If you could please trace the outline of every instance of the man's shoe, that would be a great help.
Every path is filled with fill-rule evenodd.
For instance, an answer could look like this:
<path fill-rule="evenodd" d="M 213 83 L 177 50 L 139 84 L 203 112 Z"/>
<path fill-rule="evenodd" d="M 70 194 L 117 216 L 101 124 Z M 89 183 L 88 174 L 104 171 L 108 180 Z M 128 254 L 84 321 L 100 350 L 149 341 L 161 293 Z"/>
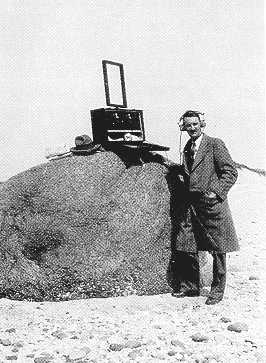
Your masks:
<path fill-rule="evenodd" d="M 218 295 L 216 296 L 209 296 L 206 301 L 205 304 L 209 305 L 213 305 L 218 303 L 223 299 L 223 295 Z"/>
<path fill-rule="evenodd" d="M 174 292 L 173 291 L 172 296 L 178 298 L 188 297 L 199 296 L 199 291 L 195 290 L 183 290 L 185 291 Z"/>

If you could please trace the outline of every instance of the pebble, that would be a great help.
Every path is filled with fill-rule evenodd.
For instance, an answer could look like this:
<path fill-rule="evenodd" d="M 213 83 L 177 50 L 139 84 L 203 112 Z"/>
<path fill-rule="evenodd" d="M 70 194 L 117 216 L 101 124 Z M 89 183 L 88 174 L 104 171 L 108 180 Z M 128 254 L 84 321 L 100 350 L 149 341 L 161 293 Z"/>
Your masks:
<path fill-rule="evenodd" d="M 256 345 L 256 344 L 253 340 L 247 339 L 245 339 L 246 344 L 247 343 L 251 343 L 252 345 Z"/>
<path fill-rule="evenodd" d="M 112 351 L 121 351 L 124 347 L 124 345 L 122 344 L 118 344 L 114 343 L 109 345 L 109 350 Z"/>
<path fill-rule="evenodd" d="M 4 346 L 10 346 L 11 345 L 11 341 L 8 339 L 0 339 L 0 344 L 2 344 Z"/>
<path fill-rule="evenodd" d="M 86 355 L 90 353 L 91 350 L 87 347 L 82 347 L 84 348 L 78 349 L 77 348 L 70 352 L 68 356 L 67 357 L 67 361 L 78 361 L 82 359 L 85 359 Z"/>
<path fill-rule="evenodd" d="M 15 355 L 11 355 L 13 356 L 7 356 L 5 357 L 7 361 L 8 360 L 17 360 L 17 356 Z"/>
<path fill-rule="evenodd" d="M 34 363 L 48 363 L 53 362 L 54 357 L 51 354 L 47 353 L 41 353 L 41 356 L 34 358 Z"/>
<path fill-rule="evenodd" d="M 259 277 L 257 276 L 253 276 L 253 275 L 249 277 L 249 280 L 259 280 Z"/>
<path fill-rule="evenodd" d="M 174 357 L 175 357 L 175 361 L 185 361 L 185 360 L 184 356 L 180 353 L 176 353 Z"/>
<path fill-rule="evenodd" d="M 191 336 L 191 337 L 193 341 L 198 342 L 204 342 L 208 341 L 209 338 L 208 337 L 203 335 L 200 333 L 196 333 Z"/>
<path fill-rule="evenodd" d="M 67 337 L 67 334 L 63 332 L 59 331 L 54 331 L 56 332 L 51 333 L 51 335 L 59 339 L 63 339 Z"/>
<path fill-rule="evenodd" d="M 129 340 L 124 344 L 125 348 L 127 348 L 134 349 L 140 347 L 142 345 L 139 341 L 135 340 Z"/>
<path fill-rule="evenodd" d="M 38 357 L 34 358 L 34 363 L 50 363 L 52 360 L 45 357 Z"/>
<path fill-rule="evenodd" d="M 134 350 L 130 352 L 129 351 L 128 356 L 129 358 L 134 360 L 138 358 L 143 356 L 143 354 L 141 350 Z"/>
<path fill-rule="evenodd" d="M 14 347 L 21 348 L 22 348 L 24 344 L 22 343 L 24 342 L 19 341 L 14 343 Z"/>
<path fill-rule="evenodd" d="M 237 332 L 239 333 L 243 331 L 248 331 L 248 327 L 247 324 L 239 322 L 235 322 L 237 323 L 232 324 L 227 327 L 228 330 L 231 331 Z"/>
<path fill-rule="evenodd" d="M 166 359 L 165 355 L 159 352 L 157 353 L 152 353 L 151 356 L 152 358 L 160 360 L 165 360 Z"/>
<path fill-rule="evenodd" d="M 172 341 L 171 339 L 171 344 L 176 347 L 178 346 L 184 349 L 185 349 L 185 347 L 184 343 L 177 339 L 173 339 Z"/>
<path fill-rule="evenodd" d="M 7 331 L 5 332 L 12 333 L 16 332 L 16 329 L 14 328 L 10 328 L 5 330 Z"/>

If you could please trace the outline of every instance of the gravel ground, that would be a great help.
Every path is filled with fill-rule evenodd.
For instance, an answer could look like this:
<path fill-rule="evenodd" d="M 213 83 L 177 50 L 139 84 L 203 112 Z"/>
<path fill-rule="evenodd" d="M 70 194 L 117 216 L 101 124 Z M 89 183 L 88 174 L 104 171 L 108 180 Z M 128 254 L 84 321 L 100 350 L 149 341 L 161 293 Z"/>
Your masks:
<path fill-rule="evenodd" d="M 214 306 L 204 305 L 208 289 L 204 288 L 200 297 L 176 299 L 169 294 L 150 296 L 133 296 L 112 298 L 40 303 L 0 299 L 1 318 L 0 325 L 0 362 L 33 362 L 37 363 L 56 362 L 164 362 L 266 362 L 265 296 L 266 284 L 265 204 L 265 177 L 241 170 L 238 184 L 230 192 L 230 203 L 240 241 L 241 251 L 228 255 L 228 280 L 224 301 Z"/>

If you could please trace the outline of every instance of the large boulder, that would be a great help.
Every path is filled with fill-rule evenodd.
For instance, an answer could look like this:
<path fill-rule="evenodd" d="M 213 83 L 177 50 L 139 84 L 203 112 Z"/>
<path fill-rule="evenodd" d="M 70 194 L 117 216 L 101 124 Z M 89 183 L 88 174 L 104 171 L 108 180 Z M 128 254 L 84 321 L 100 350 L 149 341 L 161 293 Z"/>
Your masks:
<path fill-rule="evenodd" d="M 110 151 L 87 156 L 74 156 L 52 161 L 32 168 L 11 178 L 3 184 L 0 193 L 0 293 L 10 298 L 40 300 L 59 300 L 75 298 L 116 296 L 131 294 L 156 294 L 170 291 L 167 274 L 171 250 L 171 229 L 170 206 L 171 187 L 167 178 L 168 169 L 159 161 L 151 157 L 147 162 L 128 164 L 117 155 Z"/>

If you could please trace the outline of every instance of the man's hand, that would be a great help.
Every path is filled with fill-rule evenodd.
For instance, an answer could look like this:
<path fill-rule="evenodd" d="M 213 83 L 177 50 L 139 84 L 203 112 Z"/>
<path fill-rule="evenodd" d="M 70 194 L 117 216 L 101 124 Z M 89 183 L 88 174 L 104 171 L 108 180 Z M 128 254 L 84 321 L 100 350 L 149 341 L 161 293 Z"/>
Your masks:
<path fill-rule="evenodd" d="M 220 198 L 215 192 L 211 191 L 206 193 L 205 194 L 205 199 L 206 203 L 213 205 L 214 205 L 222 200 Z"/>
<path fill-rule="evenodd" d="M 217 198 L 217 194 L 214 192 L 208 192 L 210 193 L 206 194 L 206 197 L 212 199 L 213 199 Z"/>

